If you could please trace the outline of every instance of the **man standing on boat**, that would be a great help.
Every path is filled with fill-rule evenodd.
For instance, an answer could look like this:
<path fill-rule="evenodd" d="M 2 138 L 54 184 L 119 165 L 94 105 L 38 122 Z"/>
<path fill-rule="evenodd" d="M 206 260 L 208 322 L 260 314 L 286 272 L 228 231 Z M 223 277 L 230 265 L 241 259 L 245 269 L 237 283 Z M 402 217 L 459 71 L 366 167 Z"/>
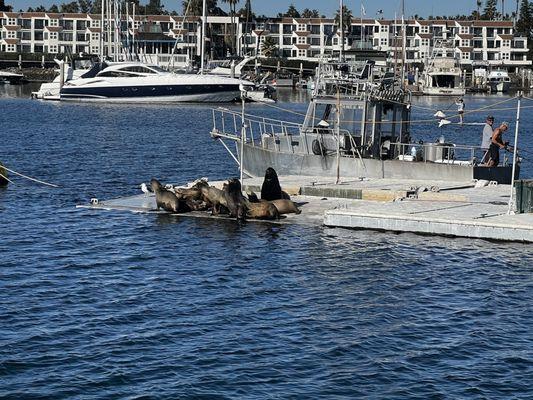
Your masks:
<path fill-rule="evenodd" d="M 460 124 L 463 124 L 464 120 L 464 112 L 465 106 L 464 101 L 462 97 L 461 97 L 457 99 L 456 104 L 458 107 L 458 111 L 460 122 Z"/>
<path fill-rule="evenodd" d="M 493 133 L 494 116 L 490 115 L 486 117 L 486 122 L 483 129 L 481 146 L 480 146 L 483 152 L 483 157 L 481 161 L 482 164 L 487 163 L 489 156 L 489 149 Z"/>
<path fill-rule="evenodd" d="M 501 126 L 494 130 L 491 140 L 491 143 L 489 149 L 489 158 L 488 163 L 485 165 L 489 167 L 494 167 L 498 166 L 499 162 L 499 153 L 500 149 L 507 149 L 508 142 L 503 142 L 502 136 L 504 132 L 508 129 L 509 124 L 506 122 L 502 122 Z"/>

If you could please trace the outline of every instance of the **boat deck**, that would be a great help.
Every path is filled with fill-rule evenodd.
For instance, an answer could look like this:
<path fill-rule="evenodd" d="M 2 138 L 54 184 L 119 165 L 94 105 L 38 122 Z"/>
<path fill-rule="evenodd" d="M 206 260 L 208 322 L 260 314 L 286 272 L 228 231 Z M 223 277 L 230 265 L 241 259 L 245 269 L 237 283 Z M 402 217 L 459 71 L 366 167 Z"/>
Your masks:
<path fill-rule="evenodd" d="M 290 214 L 277 221 L 260 221 L 264 223 L 284 224 L 288 223 L 389 231 L 509 241 L 533 242 L 533 214 L 507 215 L 510 185 L 493 185 L 477 188 L 470 182 L 433 182 L 429 186 L 427 181 L 388 180 L 384 179 L 366 180 L 343 179 L 337 186 L 331 179 L 318 177 L 280 176 L 280 182 L 284 190 L 290 194 L 292 199 L 299 204 L 302 211 L 301 215 Z M 162 213 L 155 210 L 155 197 L 149 193 L 140 195 L 99 202 L 95 204 L 78 206 L 86 208 L 154 213 Z M 263 178 L 251 178 L 244 181 L 245 190 L 259 193 Z M 193 212 L 184 214 L 177 214 L 176 217 L 194 217 L 227 219 L 227 217 L 213 217 L 207 212 Z M 220 186 L 222 182 L 210 183 Z"/>

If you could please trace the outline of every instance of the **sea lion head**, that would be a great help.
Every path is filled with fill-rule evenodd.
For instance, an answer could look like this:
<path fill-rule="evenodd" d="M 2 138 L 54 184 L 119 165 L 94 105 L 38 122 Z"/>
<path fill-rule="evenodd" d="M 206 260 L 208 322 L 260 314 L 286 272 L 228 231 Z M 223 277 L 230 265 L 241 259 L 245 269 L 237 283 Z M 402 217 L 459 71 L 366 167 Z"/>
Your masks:
<path fill-rule="evenodd" d="M 157 191 L 161 190 L 163 187 L 161 183 L 155 178 L 152 178 L 150 182 L 150 184 L 151 188 L 154 193 Z"/>

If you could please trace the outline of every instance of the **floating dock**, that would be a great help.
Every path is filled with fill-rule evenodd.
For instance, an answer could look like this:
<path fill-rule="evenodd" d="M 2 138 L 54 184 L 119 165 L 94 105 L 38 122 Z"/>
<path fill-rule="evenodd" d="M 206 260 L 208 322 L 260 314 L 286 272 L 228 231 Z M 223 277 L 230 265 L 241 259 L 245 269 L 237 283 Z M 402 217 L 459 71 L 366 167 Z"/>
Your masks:
<path fill-rule="evenodd" d="M 320 225 L 335 227 L 401 232 L 506 241 L 533 242 L 533 214 L 508 214 L 508 205 L 511 189 L 509 185 L 490 185 L 482 187 L 475 187 L 475 182 L 433 182 L 408 180 L 372 179 L 341 179 L 338 185 L 331 178 L 292 176 L 279 176 L 281 186 L 302 209 L 301 215 L 290 214 L 278 221 L 261 221 L 271 223 L 290 223 Z M 100 202 L 80 207 L 115 210 L 124 210 L 136 212 L 155 212 L 155 197 L 149 193 L 135 196 Z M 258 178 L 244 179 L 244 190 L 259 193 L 263 178 Z M 223 218 L 210 216 L 208 212 L 193 212 L 185 214 L 178 214 L 179 217 L 200 217 Z M 211 182 L 212 185 L 221 186 L 223 182 Z"/>

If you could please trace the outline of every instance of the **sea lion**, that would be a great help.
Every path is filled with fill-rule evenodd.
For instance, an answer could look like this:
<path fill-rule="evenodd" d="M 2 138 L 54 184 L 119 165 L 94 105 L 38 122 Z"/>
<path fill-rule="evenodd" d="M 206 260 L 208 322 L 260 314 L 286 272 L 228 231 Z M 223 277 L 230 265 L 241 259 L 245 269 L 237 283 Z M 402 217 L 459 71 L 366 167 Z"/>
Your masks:
<path fill-rule="evenodd" d="M 182 196 L 184 199 L 201 200 L 202 196 L 201 190 L 197 187 L 187 188 L 181 188 L 176 187 L 174 190 L 176 194 Z"/>
<path fill-rule="evenodd" d="M 174 193 L 167 190 L 157 179 L 153 178 L 150 182 L 151 189 L 155 193 L 157 209 L 158 210 L 161 208 L 166 211 L 170 212 L 179 213 L 189 211 L 187 208 Z"/>
<path fill-rule="evenodd" d="M 299 214 L 302 212 L 301 211 L 293 201 L 284 199 L 281 199 L 277 200 L 273 200 L 268 203 L 270 203 L 274 205 L 279 213 L 280 214 L 285 214 L 292 213 Z"/>
<path fill-rule="evenodd" d="M 276 171 L 270 167 L 266 170 L 263 183 L 261 189 L 261 199 L 266 201 L 281 199 L 286 199 L 290 200 L 290 196 L 286 193 L 282 191 Z"/>
<path fill-rule="evenodd" d="M 217 215 L 221 213 L 227 213 L 227 203 L 225 193 L 224 191 L 214 187 L 207 184 L 207 182 L 202 181 L 197 184 L 197 188 L 200 190 L 202 199 L 206 204 L 206 208 L 212 208 L 212 214 Z"/>
<path fill-rule="evenodd" d="M 257 203 L 247 202 L 246 207 L 246 215 L 248 218 L 259 219 L 264 219 L 268 220 L 279 219 L 280 214 L 277 209 L 275 205 L 269 202 L 262 201 Z"/>
<path fill-rule="evenodd" d="M 242 193 L 242 189 L 240 181 L 236 178 L 231 178 L 233 179 L 229 179 L 224 191 L 226 202 L 226 207 L 228 208 L 230 216 L 234 217 L 238 220 L 244 220 L 246 216 L 246 203 L 247 201 L 244 197 Z"/>

